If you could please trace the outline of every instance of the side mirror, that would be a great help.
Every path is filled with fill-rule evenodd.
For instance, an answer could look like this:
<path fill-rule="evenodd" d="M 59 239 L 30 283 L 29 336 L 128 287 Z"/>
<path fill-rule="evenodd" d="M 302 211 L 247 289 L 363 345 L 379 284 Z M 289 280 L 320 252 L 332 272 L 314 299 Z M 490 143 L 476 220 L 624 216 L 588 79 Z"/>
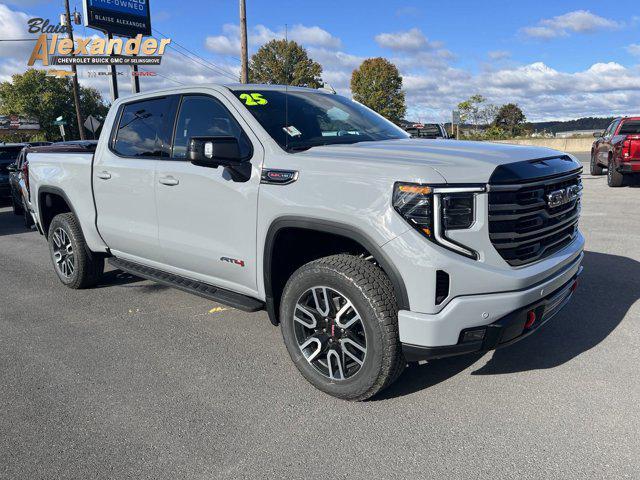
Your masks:
<path fill-rule="evenodd" d="M 600 138 L 604 136 L 604 132 L 594 132 L 593 136 L 596 138 Z"/>
<path fill-rule="evenodd" d="M 196 165 L 205 167 L 216 168 L 219 166 L 235 166 L 241 163 L 240 149 L 238 140 L 234 137 L 224 137 L 191 137 L 188 142 L 187 155 L 190 161 Z"/>
<path fill-rule="evenodd" d="M 228 167 L 228 172 L 232 180 L 236 182 L 247 182 L 251 177 L 252 167 L 250 162 L 242 160 L 238 139 L 234 137 L 220 136 L 218 137 L 191 137 L 188 142 L 187 155 L 192 164 L 204 167 L 215 168 L 219 166 Z"/>
<path fill-rule="evenodd" d="M 7 171 L 13 173 L 17 172 L 18 170 L 17 166 L 14 164 L 10 164 L 10 165 L 6 167 Z"/>

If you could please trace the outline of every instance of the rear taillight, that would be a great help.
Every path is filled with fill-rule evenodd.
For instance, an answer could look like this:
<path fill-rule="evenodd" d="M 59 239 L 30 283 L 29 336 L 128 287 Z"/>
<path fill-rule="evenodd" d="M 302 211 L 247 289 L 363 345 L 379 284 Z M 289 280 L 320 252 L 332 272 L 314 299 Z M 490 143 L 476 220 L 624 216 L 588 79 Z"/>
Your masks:
<path fill-rule="evenodd" d="M 631 141 L 630 139 L 626 139 L 623 143 L 622 150 L 622 160 L 624 161 L 630 158 L 631 156 Z"/>
<path fill-rule="evenodd" d="M 29 178 L 28 165 L 28 161 L 25 160 L 22 167 L 22 172 L 25 184 L 26 187 L 28 192 L 30 193 Z"/>

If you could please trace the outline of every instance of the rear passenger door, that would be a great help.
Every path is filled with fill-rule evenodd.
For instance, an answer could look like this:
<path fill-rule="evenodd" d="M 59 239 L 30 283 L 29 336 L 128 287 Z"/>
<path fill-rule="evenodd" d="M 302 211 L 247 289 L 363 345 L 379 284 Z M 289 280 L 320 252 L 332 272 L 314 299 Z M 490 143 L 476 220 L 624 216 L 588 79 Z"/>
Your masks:
<path fill-rule="evenodd" d="M 171 157 L 160 162 L 158 166 L 157 193 L 160 244 L 164 253 L 165 262 L 172 272 L 246 294 L 254 294 L 256 290 L 256 228 L 258 191 L 263 153 L 262 146 L 241 118 L 237 118 L 230 112 L 235 108 L 223 96 L 190 94 L 182 96 L 177 116 Z M 192 164 L 187 158 L 187 147 L 190 137 L 232 136 L 238 139 L 242 158 L 251 164 L 251 177 L 245 181 L 232 178 L 230 170 L 224 167 L 212 168 Z"/>
<path fill-rule="evenodd" d="M 178 96 L 165 96 L 146 99 L 121 105 L 115 121 L 108 148 L 102 149 L 95 159 L 93 170 L 94 193 L 97 209 L 97 227 L 102 237 L 116 256 L 147 264 L 159 263 L 162 259 L 162 253 L 159 247 L 157 212 L 155 195 L 157 167 L 162 158 L 168 158 L 170 150 L 170 139 Z"/>

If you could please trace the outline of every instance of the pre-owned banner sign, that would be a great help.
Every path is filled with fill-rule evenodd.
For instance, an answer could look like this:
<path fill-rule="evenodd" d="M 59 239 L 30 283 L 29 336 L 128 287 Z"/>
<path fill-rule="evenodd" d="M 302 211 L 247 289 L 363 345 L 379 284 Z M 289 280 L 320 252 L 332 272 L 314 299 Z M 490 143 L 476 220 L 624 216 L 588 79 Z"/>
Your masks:
<path fill-rule="evenodd" d="M 100 30 L 109 33 L 122 36 L 133 37 L 139 34 L 146 36 L 151 36 L 151 26 L 149 4 L 149 0 L 84 0 L 84 5 L 85 13 L 84 17 L 86 26 Z"/>

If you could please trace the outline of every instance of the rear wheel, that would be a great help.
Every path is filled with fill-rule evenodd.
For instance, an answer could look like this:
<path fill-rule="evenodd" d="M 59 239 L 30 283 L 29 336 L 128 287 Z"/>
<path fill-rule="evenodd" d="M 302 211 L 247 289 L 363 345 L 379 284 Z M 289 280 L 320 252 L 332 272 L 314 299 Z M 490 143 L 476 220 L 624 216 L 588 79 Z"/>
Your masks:
<path fill-rule="evenodd" d="M 13 195 L 11 197 L 13 212 L 13 213 L 18 216 L 23 215 L 23 209 L 22 205 L 18 203 Z"/>
<path fill-rule="evenodd" d="M 603 175 L 604 171 L 604 168 L 597 163 L 597 159 L 595 154 L 593 151 L 591 154 L 590 169 L 590 171 L 591 175 L 598 176 Z"/>
<path fill-rule="evenodd" d="M 92 252 L 88 248 L 77 220 L 72 213 L 64 213 L 54 217 L 50 225 L 48 233 L 48 240 L 50 252 L 55 271 L 62 283 L 71 288 L 78 289 L 91 287 L 99 281 L 104 269 L 104 258 Z"/>
<path fill-rule="evenodd" d="M 615 170 L 615 165 L 611 157 L 608 162 L 607 182 L 610 187 L 619 187 L 623 186 L 624 182 L 624 175 L 621 173 Z"/>
<path fill-rule="evenodd" d="M 30 229 L 34 224 L 33 218 L 32 218 L 31 214 L 26 206 L 26 205 L 23 204 L 22 209 L 23 220 L 25 228 L 26 228 Z"/>
<path fill-rule="evenodd" d="M 317 388 L 338 398 L 360 401 L 371 397 L 388 386 L 400 375 L 406 363 L 403 356 L 398 336 L 397 303 L 391 283 L 379 267 L 361 258 L 349 255 L 335 255 L 311 262 L 298 269 L 287 282 L 281 300 L 281 328 L 285 344 L 294 363 L 304 377 Z"/>

